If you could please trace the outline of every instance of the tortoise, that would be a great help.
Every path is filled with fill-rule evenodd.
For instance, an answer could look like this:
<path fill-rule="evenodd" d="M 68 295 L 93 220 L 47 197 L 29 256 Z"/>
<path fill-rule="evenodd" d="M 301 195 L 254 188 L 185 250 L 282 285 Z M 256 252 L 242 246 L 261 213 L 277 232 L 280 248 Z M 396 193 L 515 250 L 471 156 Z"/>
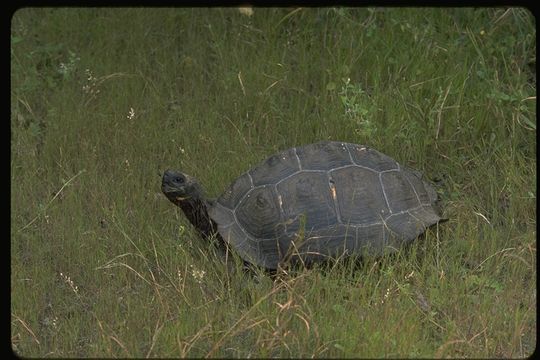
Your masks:
<path fill-rule="evenodd" d="M 420 172 L 402 166 L 390 157 L 367 146 L 344 142 L 325 141 L 288 149 L 271 156 L 237 178 L 222 195 L 215 199 L 207 199 L 198 181 L 190 175 L 170 170 L 165 171 L 162 180 L 162 190 L 168 199 L 181 209 L 203 238 L 217 238 L 221 244 L 232 249 L 247 263 L 274 270 L 290 261 L 307 265 L 342 256 L 382 255 L 388 252 L 394 252 L 424 233 L 427 228 L 442 221 L 437 204 L 437 194 L 433 187 L 423 179 Z"/>

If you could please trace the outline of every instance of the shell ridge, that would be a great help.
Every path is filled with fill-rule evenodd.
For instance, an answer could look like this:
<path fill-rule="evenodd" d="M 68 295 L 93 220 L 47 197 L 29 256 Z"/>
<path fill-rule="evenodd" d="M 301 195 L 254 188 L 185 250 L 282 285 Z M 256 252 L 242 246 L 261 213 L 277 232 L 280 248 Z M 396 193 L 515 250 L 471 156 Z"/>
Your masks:
<path fill-rule="evenodd" d="M 392 210 L 389 203 L 386 193 L 384 185 L 382 181 L 382 173 L 379 172 L 378 179 L 379 177 L 379 182 L 381 186 L 384 198 L 387 206 L 390 213 L 391 214 L 392 214 Z"/>
<path fill-rule="evenodd" d="M 295 147 L 294 146 L 293 151 L 295 156 L 297 160 L 299 168 L 299 171 L 302 171 L 302 165 L 299 157 L 297 152 L 297 148 Z"/>

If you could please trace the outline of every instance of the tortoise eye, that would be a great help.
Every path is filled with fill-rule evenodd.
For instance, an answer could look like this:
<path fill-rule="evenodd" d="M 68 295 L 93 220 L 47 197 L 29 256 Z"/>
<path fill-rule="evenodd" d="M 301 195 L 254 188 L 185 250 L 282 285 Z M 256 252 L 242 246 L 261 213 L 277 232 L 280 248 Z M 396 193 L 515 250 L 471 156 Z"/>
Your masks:
<path fill-rule="evenodd" d="M 176 177 L 175 180 L 177 183 L 183 184 L 185 181 L 186 180 L 182 177 Z"/>

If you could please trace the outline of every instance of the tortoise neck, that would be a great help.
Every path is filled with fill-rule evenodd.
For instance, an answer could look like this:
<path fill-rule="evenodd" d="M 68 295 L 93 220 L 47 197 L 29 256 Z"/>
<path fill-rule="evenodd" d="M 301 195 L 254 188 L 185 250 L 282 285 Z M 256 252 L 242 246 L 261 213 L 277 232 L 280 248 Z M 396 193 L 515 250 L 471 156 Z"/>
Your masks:
<path fill-rule="evenodd" d="M 208 214 L 208 204 L 205 200 L 198 198 L 192 198 L 185 200 L 181 201 L 177 204 L 183 211 L 185 215 L 198 231 L 204 238 L 209 238 L 217 232 L 217 228 L 216 224 L 212 221 Z"/>

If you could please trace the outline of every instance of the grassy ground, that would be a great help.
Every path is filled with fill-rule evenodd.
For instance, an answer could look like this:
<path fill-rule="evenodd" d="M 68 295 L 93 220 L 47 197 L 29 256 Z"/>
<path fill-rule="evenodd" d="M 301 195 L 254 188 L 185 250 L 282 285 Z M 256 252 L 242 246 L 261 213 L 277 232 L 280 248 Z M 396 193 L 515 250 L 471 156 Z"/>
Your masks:
<path fill-rule="evenodd" d="M 11 342 L 16 354 L 34 357 L 180 357 L 524 357 L 531 354 L 536 344 L 536 127 L 535 19 L 525 9 L 372 9 L 256 9 L 251 16 L 234 9 L 35 9 L 18 10 L 11 23 Z M 167 168 L 180 168 L 199 178 L 210 196 L 217 196 L 238 175 L 277 150 L 327 139 L 367 144 L 436 179 L 448 221 L 396 256 L 365 261 L 358 270 L 345 263 L 329 269 L 301 270 L 274 282 L 264 275 L 253 281 L 240 274 L 227 278 L 223 264 L 216 260 L 179 211 L 160 192 L 160 173 Z"/>

